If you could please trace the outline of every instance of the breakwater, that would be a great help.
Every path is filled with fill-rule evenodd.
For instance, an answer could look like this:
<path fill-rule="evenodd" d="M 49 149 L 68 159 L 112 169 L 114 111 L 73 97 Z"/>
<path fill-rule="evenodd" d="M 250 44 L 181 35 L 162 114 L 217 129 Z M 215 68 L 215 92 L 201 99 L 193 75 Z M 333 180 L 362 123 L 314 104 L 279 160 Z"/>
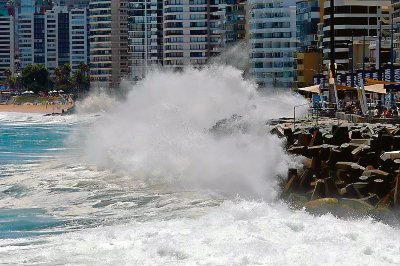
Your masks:
<path fill-rule="evenodd" d="M 378 214 L 400 206 L 400 126 L 364 123 L 340 124 L 338 120 L 327 120 L 317 127 L 311 124 L 293 129 L 286 119 L 270 121 L 272 128 L 271 133 L 286 139 L 286 149 L 289 154 L 303 157 L 303 167 L 299 169 L 289 169 L 287 177 L 283 180 L 281 197 L 296 207 L 304 207 L 312 212 L 331 212 L 335 214 Z"/>

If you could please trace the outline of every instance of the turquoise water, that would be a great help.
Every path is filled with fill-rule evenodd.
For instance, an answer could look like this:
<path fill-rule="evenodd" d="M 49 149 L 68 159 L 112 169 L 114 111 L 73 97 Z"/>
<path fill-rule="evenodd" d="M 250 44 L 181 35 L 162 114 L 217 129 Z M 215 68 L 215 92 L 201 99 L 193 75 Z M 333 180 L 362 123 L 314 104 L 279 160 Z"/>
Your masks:
<path fill-rule="evenodd" d="M 25 188 L 17 183 L 10 186 L 5 186 L 1 184 L 1 179 L 12 175 L 21 174 L 29 172 L 29 166 L 42 161 L 52 160 L 68 149 L 64 145 L 65 140 L 71 131 L 73 125 L 63 124 L 40 124 L 22 123 L 0 122 L 0 198 L 11 196 L 16 198 L 25 193 Z M 38 208 L 0 208 L 0 239 L 26 237 L 35 235 L 48 234 L 55 231 L 54 228 L 63 226 L 65 222 L 53 217 L 46 212 L 46 210 Z"/>
<path fill-rule="evenodd" d="M 0 265 L 7 265 L 400 265 L 400 229 L 370 219 L 352 220 L 341 220 L 331 215 L 318 217 L 312 216 L 303 211 L 295 211 L 280 203 L 225 198 L 208 193 L 182 190 L 178 187 L 160 184 L 141 185 L 141 180 L 132 175 L 117 173 L 113 170 L 94 167 L 84 160 L 70 145 L 69 136 L 86 124 L 47 120 L 36 122 L 14 119 L 2 121 L 0 117 Z M 326 256 L 319 256 L 319 250 L 324 250 Z"/>
<path fill-rule="evenodd" d="M 56 156 L 60 151 L 65 149 L 64 144 L 65 139 L 71 131 L 71 126 L 58 124 L 40 125 L 29 124 L 27 125 L 21 125 L 9 123 L 0 123 L 0 165 L 9 164 L 19 164 L 32 162 Z"/>

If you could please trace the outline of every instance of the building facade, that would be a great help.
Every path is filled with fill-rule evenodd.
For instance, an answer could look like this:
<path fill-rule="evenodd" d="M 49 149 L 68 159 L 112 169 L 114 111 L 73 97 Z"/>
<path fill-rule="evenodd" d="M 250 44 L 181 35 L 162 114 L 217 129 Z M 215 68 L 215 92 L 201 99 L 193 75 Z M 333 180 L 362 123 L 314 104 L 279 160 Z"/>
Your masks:
<path fill-rule="evenodd" d="M 362 64 L 362 62 L 351 62 L 352 54 L 352 50 L 356 50 L 361 42 L 362 44 L 362 49 L 366 49 L 366 54 L 369 55 L 368 47 L 370 41 L 376 40 L 378 35 L 385 39 L 390 33 L 390 11 L 391 1 L 385 0 L 375 1 L 377 0 L 335 0 L 334 12 L 335 16 L 335 59 L 338 65 L 347 70 L 351 68 L 353 64 L 357 67 L 358 64 Z M 329 64 L 330 56 L 330 16 L 331 12 L 330 1 L 326 0 L 324 3 L 324 35 L 323 39 L 324 53 L 324 65 Z M 380 63 L 378 58 L 375 63 L 378 67 Z M 352 37 L 354 40 L 353 44 L 351 43 Z M 364 44 L 364 36 L 366 41 Z"/>
<path fill-rule="evenodd" d="M 188 65 L 199 66 L 206 64 L 210 58 L 218 54 L 219 34 L 215 32 L 219 16 L 214 13 L 218 11 L 219 0 L 164 0 L 163 33 L 163 42 L 164 46 L 163 65 L 166 67 L 181 68 Z"/>
<path fill-rule="evenodd" d="M 66 3 L 66 4 L 70 9 L 73 8 L 83 8 L 87 9 L 89 8 L 89 4 L 90 0 L 67 0 Z"/>
<path fill-rule="evenodd" d="M 33 52 L 33 63 L 36 64 L 40 64 L 45 65 L 46 51 L 46 46 L 45 48 L 46 43 L 45 38 L 46 35 L 45 30 L 46 32 L 45 23 L 45 14 L 35 13 L 34 16 L 34 20 L 33 25 L 34 23 L 33 32 L 34 37 Z"/>
<path fill-rule="evenodd" d="M 392 0 L 392 16 L 394 27 L 394 41 L 395 41 L 394 45 L 395 57 L 395 61 L 396 63 L 400 63 L 400 0 Z"/>
<path fill-rule="evenodd" d="M 250 59 L 250 73 L 261 87 L 271 87 L 290 88 L 294 86 L 295 76 L 295 56 L 297 49 L 296 26 L 296 10 L 295 1 L 285 0 L 251 0 L 247 2 L 248 17 L 247 21 L 248 25 L 248 36 Z"/>
<path fill-rule="evenodd" d="M 27 66 L 34 63 L 34 23 L 35 13 L 20 13 L 18 21 L 18 36 L 19 58 L 19 64 L 21 69 L 23 69 Z"/>
<path fill-rule="evenodd" d="M 143 78 L 151 67 L 160 66 L 163 64 L 163 0 L 131 0 L 129 3 L 129 48 L 130 68 L 131 78 L 134 80 L 139 80 Z"/>
<path fill-rule="evenodd" d="M 6 78 L 4 71 L 10 69 L 12 73 L 15 71 L 14 65 L 14 49 L 15 51 L 14 44 L 14 17 L 7 14 L 8 15 L 0 15 L 0 82 Z"/>
<path fill-rule="evenodd" d="M 92 0 L 90 3 L 90 58 L 92 84 L 99 87 L 112 88 L 118 87 L 122 78 L 128 76 L 128 4 L 127 0 Z"/>
<path fill-rule="evenodd" d="M 70 49 L 69 26 L 69 15 L 68 11 L 66 7 L 59 7 L 57 6 L 50 10 L 45 13 L 45 65 L 48 69 L 50 73 L 54 72 L 56 67 L 70 63 Z"/>
<path fill-rule="evenodd" d="M 242 0 L 224 0 L 218 6 L 218 12 L 213 14 L 218 15 L 219 19 L 216 23 L 216 26 L 213 32 L 219 35 L 218 44 L 217 48 L 220 48 L 220 51 L 223 51 L 236 44 L 239 42 L 244 40 L 246 35 L 245 30 L 245 23 L 246 25 L 245 16 L 245 9 L 246 1 Z"/>
<path fill-rule="evenodd" d="M 77 70 L 80 63 L 89 64 L 89 54 L 90 50 L 88 49 L 89 45 L 89 38 L 88 31 L 89 29 L 87 12 L 89 11 L 85 8 L 72 8 L 69 12 L 69 47 L 70 51 L 69 62 L 72 72 L 74 72 Z"/>
<path fill-rule="evenodd" d="M 297 81 L 297 87 L 303 87 L 313 85 L 314 81 L 314 76 L 321 73 L 323 68 L 322 49 L 322 39 L 319 34 L 319 26 L 322 21 L 323 24 L 323 19 L 321 19 L 321 0 L 298 0 L 296 4 L 296 35 L 298 39 L 298 50 L 296 58 L 297 71 L 296 75 Z"/>
<path fill-rule="evenodd" d="M 299 41 L 299 51 L 305 51 L 311 49 L 317 49 L 318 45 L 318 25 L 320 21 L 320 9 L 319 0 L 301 0 L 296 3 L 296 34 Z"/>

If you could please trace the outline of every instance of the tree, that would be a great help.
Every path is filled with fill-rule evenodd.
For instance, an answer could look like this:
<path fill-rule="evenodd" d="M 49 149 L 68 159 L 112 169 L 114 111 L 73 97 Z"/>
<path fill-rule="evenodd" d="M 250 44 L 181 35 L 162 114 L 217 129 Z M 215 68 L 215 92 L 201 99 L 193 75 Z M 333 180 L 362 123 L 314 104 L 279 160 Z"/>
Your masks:
<path fill-rule="evenodd" d="M 90 82 L 89 67 L 88 65 L 82 62 L 78 65 L 78 68 L 73 75 L 72 79 L 72 83 L 75 87 L 77 96 L 79 97 L 81 91 L 83 90 L 87 91 L 88 90 L 90 86 Z"/>
<path fill-rule="evenodd" d="M 48 91 L 49 74 L 48 70 L 42 65 L 28 65 L 22 72 L 22 83 L 24 87 L 33 91 L 37 93 L 40 91 Z"/>
<path fill-rule="evenodd" d="M 80 70 L 83 75 L 83 79 L 82 88 L 86 91 L 88 91 L 90 87 L 90 69 L 88 65 L 82 62 L 78 65 L 78 70 Z"/>
<path fill-rule="evenodd" d="M 5 69 L 3 73 L 6 79 L 5 80 L 5 84 L 9 86 L 10 87 L 11 87 L 10 82 L 11 84 L 12 71 L 9 69 Z"/>
<path fill-rule="evenodd" d="M 68 91 L 70 89 L 71 85 L 71 77 L 70 79 L 71 73 L 71 67 L 69 64 L 65 64 L 55 68 L 54 74 L 56 79 L 55 82 L 56 87 L 60 90 Z"/>
<path fill-rule="evenodd" d="M 6 78 L 8 78 L 12 76 L 12 71 L 9 69 L 5 69 L 3 73 Z"/>
<path fill-rule="evenodd" d="M 8 80 L 8 85 L 11 90 L 15 90 L 17 88 L 20 81 L 20 78 L 18 76 L 14 75 L 12 75 Z"/>

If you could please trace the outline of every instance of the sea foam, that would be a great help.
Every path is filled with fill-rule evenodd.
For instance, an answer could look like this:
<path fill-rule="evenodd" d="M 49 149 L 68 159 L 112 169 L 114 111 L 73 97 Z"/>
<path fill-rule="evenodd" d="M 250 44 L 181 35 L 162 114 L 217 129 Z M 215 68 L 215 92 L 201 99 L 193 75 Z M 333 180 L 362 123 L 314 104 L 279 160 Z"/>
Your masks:
<path fill-rule="evenodd" d="M 195 219 L 182 217 L 169 220 L 156 220 L 149 222 L 135 222 L 128 224 L 102 227 L 51 237 L 43 243 L 32 242 L 29 248 L 18 246 L 18 240 L 10 240 L 8 248 L 0 247 L 1 262 L 18 264 L 28 262 L 32 264 L 46 262 L 50 264 L 87 265 L 108 265 L 112 264 L 125 265 L 274 265 L 400 265 L 400 259 L 400 231 L 389 226 L 369 220 L 341 220 L 329 215 L 314 217 L 302 211 L 293 211 L 282 205 L 271 205 L 264 202 L 235 201 L 226 201 L 221 206 L 210 209 L 207 214 Z"/>
<path fill-rule="evenodd" d="M 146 184 L 167 184 L 191 189 L 196 188 L 211 190 L 226 195 L 254 196 L 270 200 L 276 196 L 276 175 L 285 173 L 288 166 L 294 161 L 282 150 L 282 141 L 269 134 L 265 124 L 268 119 L 292 115 L 294 105 L 305 103 L 302 98 L 289 93 L 268 93 L 262 96 L 254 83 L 244 80 L 241 72 L 233 67 L 212 65 L 200 70 L 187 67 L 183 72 L 155 71 L 149 74 L 147 78 L 132 88 L 124 102 L 112 109 L 81 135 L 78 142 L 83 148 L 83 156 L 91 163 L 104 168 L 125 172 L 133 177 L 133 182 Z"/>

